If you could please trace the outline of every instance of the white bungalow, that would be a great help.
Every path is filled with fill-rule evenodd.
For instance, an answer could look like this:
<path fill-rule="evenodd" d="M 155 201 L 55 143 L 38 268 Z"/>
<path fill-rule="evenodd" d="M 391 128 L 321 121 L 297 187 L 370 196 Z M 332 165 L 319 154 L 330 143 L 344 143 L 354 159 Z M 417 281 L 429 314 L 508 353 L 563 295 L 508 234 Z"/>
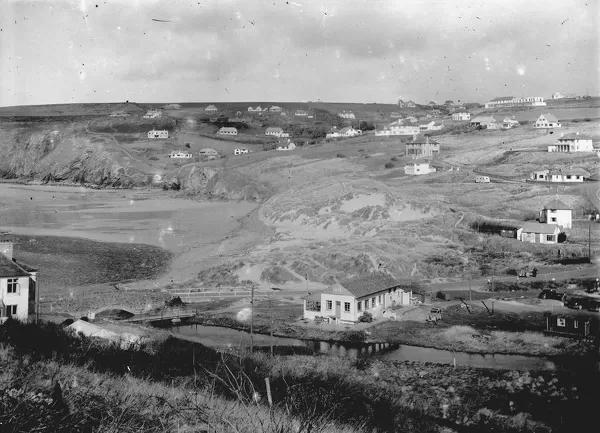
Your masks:
<path fill-rule="evenodd" d="M 190 153 L 186 151 L 173 151 L 169 154 L 169 158 L 176 159 L 188 159 L 193 157 L 194 156 Z"/>
<path fill-rule="evenodd" d="M 468 121 L 472 118 L 471 117 L 470 113 L 464 112 L 456 112 L 452 114 L 452 120 L 455 121 Z"/>
<path fill-rule="evenodd" d="M 278 151 L 285 151 L 294 150 L 296 147 L 296 145 L 288 139 L 288 141 L 287 145 L 281 145 L 281 144 L 275 149 Z"/>
<path fill-rule="evenodd" d="M 404 170 L 405 174 L 410 175 L 423 175 L 432 173 L 436 172 L 436 168 L 429 166 L 429 162 L 416 162 L 405 165 Z"/>
<path fill-rule="evenodd" d="M 234 151 L 234 155 L 248 154 L 249 153 L 248 149 L 244 148 L 236 148 Z"/>
<path fill-rule="evenodd" d="M 236 136 L 238 133 L 237 128 L 233 127 L 221 127 L 217 133 L 219 135 L 232 135 Z"/>
<path fill-rule="evenodd" d="M 147 113 L 142 117 L 146 119 L 155 118 L 161 117 L 162 113 L 159 110 L 155 109 L 151 109 L 147 111 Z"/>
<path fill-rule="evenodd" d="M 216 113 L 218 110 L 218 108 L 214 105 L 210 105 L 206 107 L 205 107 L 204 111 L 206 112 L 204 113 L 212 114 Z"/>
<path fill-rule="evenodd" d="M 289 133 L 285 133 L 282 128 L 278 127 L 268 127 L 266 130 L 265 135 L 279 137 L 286 138 L 284 137 L 289 137 Z"/>
<path fill-rule="evenodd" d="M 355 114 L 351 111 L 347 111 L 345 110 L 338 114 L 339 117 L 346 119 L 354 119 L 356 118 Z"/>
<path fill-rule="evenodd" d="M 354 324 L 359 322 L 361 316 L 366 312 L 370 313 L 373 317 L 387 317 L 393 307 L 401 305 L 410 305 L 410 300 L 412 296 L 412 292 L 408 290 L 406 286 L 389 275 L 377 272 L 369 274 L 333 285 L 322 291 L 312 293 L 304 299 L 304 319 L 311 320 L 319 318 L 336 323 L 345 323 Z"/>
<path fill-rule="evenodd" d="M 169 134 L 168 130 L 152 130 L 147 133 L 147 137 L 150 139 L 164 139 L 168 138 Z"/>
<path fill-rule="evenodd" d="M 554 244 L 558 243 L 558 236 L 560 232 L 560 228 L 555 224 L 544 224 L 536 222 L 528 222 L 522 227 L 517 230 L 517 239 L 520 241 L 525 242 L 545 244 Z"/>

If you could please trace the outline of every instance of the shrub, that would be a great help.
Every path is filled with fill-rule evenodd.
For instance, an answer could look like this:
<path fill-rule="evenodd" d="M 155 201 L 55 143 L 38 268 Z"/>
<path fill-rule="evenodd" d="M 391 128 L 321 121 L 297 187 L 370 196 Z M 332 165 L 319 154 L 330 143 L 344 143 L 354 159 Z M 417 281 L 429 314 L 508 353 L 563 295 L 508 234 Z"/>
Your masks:
<path fill-rule="evenodd" d="M 183 306 L 184 304 L 180 297 L 178 296 L 177 296 L 167 301 L 165 301 L 165 305 L 168 307 L 170 307 Z"/>
<path fill-rule="evenodd" d="M 339 153 L 335 156 L 338 158 L 346 158 L 346 156 L 344 154 L 340 153 Z"/>
<path fill-rule="evenodd" d="M 159 158 L 155 156 L 152 156 L 148 158 L 149 160 L 154 161 L 158 161 L 159 159 Z"/>
<path fill-rule="evenodd" d="M 398 161 L 398 158 L 395 156 L 394 156 L 389 159 L 392 161 Z"/>
<path fill-rule="evenodd" d="M 386 162 L 388 163 L 385 163 L 384 167 L 386 168 L 384 169 L 391 169 L 395 167 L 396 166 L 392 163 L 390 162 Z"/>
<path fill-rule="evenodd" d="M 449 301 L 451 300 L 451 296 L 448 294 L 441 291 L 438 291 L 436 294 L 436 298 L 445 301 Z"/>
<path fill-rule="evenodd" d="M 371 313 L 367 312 L 365 312 L 360 316 L 359 317 L 359 322 L 367 323 L 371 323 L 373 321 L 373 317 Z"/>

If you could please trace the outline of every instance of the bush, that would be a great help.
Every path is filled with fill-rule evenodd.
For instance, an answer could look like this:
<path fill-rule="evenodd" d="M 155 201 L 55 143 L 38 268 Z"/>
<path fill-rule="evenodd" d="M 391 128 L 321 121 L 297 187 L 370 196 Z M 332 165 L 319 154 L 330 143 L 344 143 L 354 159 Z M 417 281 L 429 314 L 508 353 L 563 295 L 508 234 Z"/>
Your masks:
<path fill-rule="evenodd" d="M 392 163 L 390 162 L 386 162 L 388 163 L 385 163 L 384 167 L 386 168 L 384 169 L 391 169 L 395 167 L 396 166 Z"/>
<path fill-rule="evenodd" d="M 340 153 L 339 153 L 335 156 L 338 158 L 346 158 L 346 156 L 344 154 Z"/>
<path fill-rule="evenodd" d="M 451 296 L 448 294 L 441 291 L 438 291 L 436 294 L 436 298 L 445 301 L 449 301 L 451 300 Z"/>
<path fill-rule="evenodd" d="M 367 323 L 371 323 L 373 321 L 373 317 L 371 313 L 367 312 L 365 312 L 360 316 L 359 317 L 359 322 Z"/>
<path fill-rule="evenodd" d="M 389 159 L 392 161 L 398 161 L 398 158 L 395 156 L 394 156 Z"/>
<path fill-rule="evenodd" d="M 154 161 L 158 161 L 159 159 L 159 158 L 155 156 L 152 156 L 148 158 L 149 160 Z"/>
<path fill-rule="evenodd" d="M 184 304 L 180 297 L 178 296 L 177 296 L 167 301 L 165 301 L 165 305 L 168 307 L 172 307 L 183 306 Z"/>

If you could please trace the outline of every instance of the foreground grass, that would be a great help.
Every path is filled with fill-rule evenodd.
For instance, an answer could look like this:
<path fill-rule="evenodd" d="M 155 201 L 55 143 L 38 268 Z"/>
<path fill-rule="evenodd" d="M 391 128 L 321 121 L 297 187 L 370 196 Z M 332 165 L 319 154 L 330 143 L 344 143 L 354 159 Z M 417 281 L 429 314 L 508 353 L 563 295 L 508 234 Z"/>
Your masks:
<path fill-rule="evenodd" d="M 559 372 L 517 372 L 463 368 L 434 364 L 386 362 L 367 357 L 354 360 L 321 356 L 270 357 L 259 353 L 240 358 L 219 354 L 203 346 L 169 340 L 156 341 L 145 348 L 122 350 L 112 345 L 76 338 L 53 325 L 33 326 L 10 322 L 0 327 L 0 421 L 4 431 L 19 432 L 39 431 L 200 432 L 415 432 L 460 431 L 470 433 L 485 431 L 508 432 L 568 432 L 583 428 L 593 420 L 598 373 Z M 264 381 L 270 377 L 273 406 L 267 405 Z"/>

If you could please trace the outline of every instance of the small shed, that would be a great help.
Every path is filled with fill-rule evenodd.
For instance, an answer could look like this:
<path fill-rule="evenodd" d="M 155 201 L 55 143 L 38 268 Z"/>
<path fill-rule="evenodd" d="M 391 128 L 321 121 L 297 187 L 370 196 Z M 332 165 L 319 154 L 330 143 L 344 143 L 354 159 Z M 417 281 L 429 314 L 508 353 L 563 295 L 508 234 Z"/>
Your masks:
<path fill-rule="evenodd" d="M 548 333 L 571 337 L 582 338 L 587 337 L 590 333 L 590 319 L 585 317 L 558 315 L 550 314 L 546 316 L 546 332 Z"/>

